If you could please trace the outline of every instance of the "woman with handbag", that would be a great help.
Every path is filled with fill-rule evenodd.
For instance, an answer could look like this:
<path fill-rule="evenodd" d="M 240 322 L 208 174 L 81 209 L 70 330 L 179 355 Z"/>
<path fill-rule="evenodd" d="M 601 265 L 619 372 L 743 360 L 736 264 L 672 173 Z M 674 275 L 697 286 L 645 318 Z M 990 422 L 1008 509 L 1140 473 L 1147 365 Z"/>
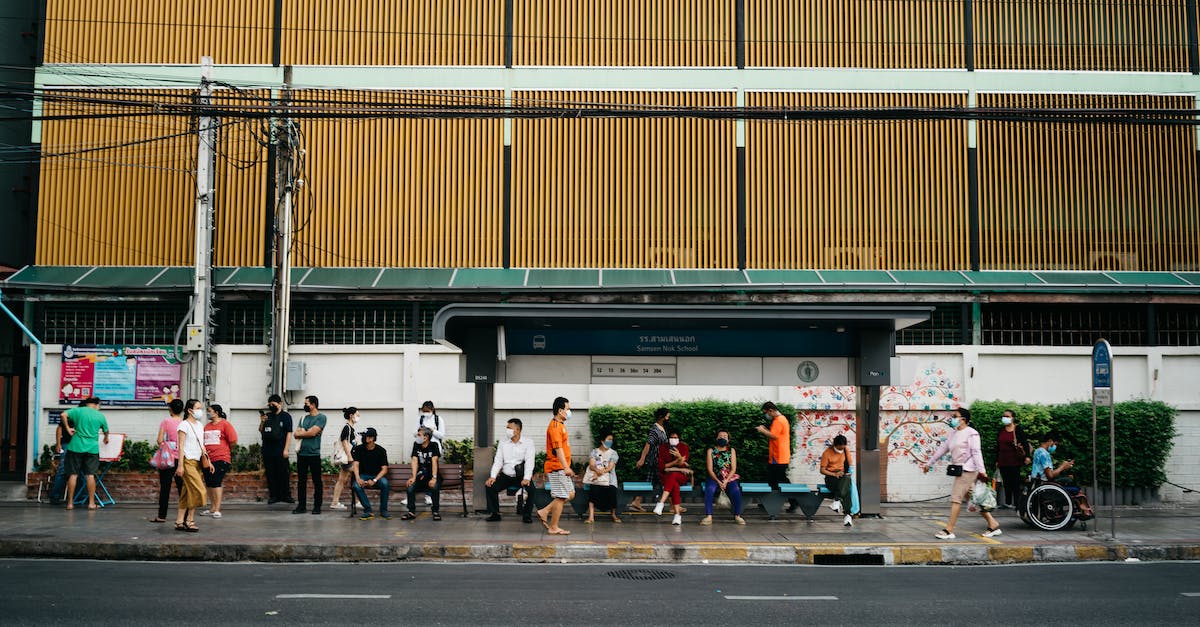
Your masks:
<path fill-rule="evenodd" d="M 923 471 L 928 471 L 930 466 L 949 451 L 952 463 L 947 467 L 947 475 L 954 477 L 950 496 L 951 507 L 948 525 L 940 532 L 934 535 L 937 539 L 948 540 L 956 538 L 954 531 L 964 498 L 969 498 L 976 481 L 988 482 L 981 450 L 980 435 L 971 425 L 970 413 L 968 409 L 959 407 L 957 416 L 949 420 L 949 425 L 953 430 L 949 436 L 921 467 Z M 981 535 L 987 537 L 993 537 L 1002 533 L 997 522 L 987 509 L 981 508 L 980 513 L 988 524 L 987 531 Z"/>
<path fill-rule="evenodd" d="M 207 504 L 202 468 L 206 470 L 213 468 L 203 444 L 202 428 L 199 420 L 205 415 L 199 400 L 191 399 L 185 403 L 184 416 L 178 427 L 178 440 L 180 444 L 180 458 L 175 475 L 183 481 L 175 527 L 176 531 L 198 532 L 199 528 L 194 524 L 195 510 Z"/>
<path fill-rule="evenodd" d="M 151 456 L 151 465 L 158 469 L 160 485 L 157 516 L 148 520 L 155 523 L 165 523 L 169 502 L 170 488 L 173 480 L 178 495 L 182 492 L 182 481 L 176 474 L 178 462 L 178 429 L 184 409 L 184 402 L 179 399 L 173 399 L 168 404 L 170 415 L 160 423 L 157 438 L 158 450 Z"/>
<path fill-rule="evenodd" d="M 1004 488 L 1004 502 L 998 507 L 1010 509 L 1015 507 L 1020 496 L 1022 483 L 1021 468 L 1031 463 L 1031 450 L 1029 441 L 1023 430 L 1016 422 L 1015 410 L 1008 409 L 1003 412 L 1002 427 L 997 436 L 997 464 Z"/>
<path fill-rule="evenodd" d="M 586 523 L 590 524 L 594 523 L 594 511 L 611 511 L 612 522 L 623 523 L 617 512 L 617 485 L 616 468 L 619 456 L 613 448 L 613 434 L 605 433 L 601 439 L 600 446 L 592 450 L 589 456 L 588 467 L 583 478 L 583 484 L 588 485 L 589 501 Z"/>
<path fill-rule="evenodd" d="M 739 477 L 737 473 L 737 459 L 735 449 L 730 446 L 729 432 L 725 431 L 718 431 L 714 446 L 708 450 L 706 462 L 708 477 L 704 487 L 705 517 L 701 520 L 700 525 L 711 525 L 714 502 L 718 493 L 723 492 L 728 496 L 735 523 L 742 525 L 747 524 L 741 516 L 742 504 Z"/>
<path fill-rule="evenodd" d="M 348 507 L 340 502 L 341 494 L 345 485 L 353 480 L 352 473 L 353 461 L 352 452 L 356 444 L 356 436 L 355 425 L 359 419 L 359 413 L 355 406 L 342 409 L 346 423 L 341 430 L 338 440 L 335 444 L 332 460 L 334 464 L 339 470 L 338 477 L 333 490 L 331 510 L 344 510 Z"/>

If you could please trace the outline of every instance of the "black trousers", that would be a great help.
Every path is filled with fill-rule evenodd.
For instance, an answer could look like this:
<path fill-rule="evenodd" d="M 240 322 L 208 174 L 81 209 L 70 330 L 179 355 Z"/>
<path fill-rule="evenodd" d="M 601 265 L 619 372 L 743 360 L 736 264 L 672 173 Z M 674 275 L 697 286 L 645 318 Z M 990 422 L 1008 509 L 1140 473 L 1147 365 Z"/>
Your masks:
<path fill-rule="evenodd" d="M 166 518 L 170 496 L 170 488 L 173 478 L 176 488 L 177 496 L 181 495 L 182 482 L 182 478 L 175 475 L 176 467 L 168 469 L 159 469 L 159 473 L 160 487 L 158 499 L 158 518 L 162 519 Z"/>
<path fill-rule="evenodd" d="M 487 509 L 490 514 L 499 514 L 499 494 L 511 486 L 519 486 L 523 477 L 513 477 L 506 475 L 501 472 L 497 476 L 495 481 L 492 486 L 486 487 Z M 533 503 L 531 484 L 528 489 L 530 494 L 525 498 L 523 511 L 520 512 L 523 518 L 530 518 L 532 515 Z"/>
<path fill-rule="evenodd" d="M 319 509 L 323 502 L 323 486 L 321 470 L 321 458 L 317 456 L 297 456 L 297 495 L 299 508 L 306 508 L 307 476 L 311 474 L 313 481 L 313 501 L 315 509 Z"/>
<path fill-rule="evenodd" d="M 1003 484 L 1004 504 L 1015 507 L 1020 496 L 1022 483 L 1020 466 L 998 466 L 1001 476 Z"/>
<path fill-rule="evenodd" d="M 788 483 L 787 472 L 788 464 L 778 464 L 768 463 L 767 468 L 767 482 L 773 490 L 779 490 L 780 483 Z M 798 502 L 793 498 L 788 498 L 789 505 L 796 505 Z"/>
<path fill-rule="evenodd" d="M 263 464 L 268 487 L 269 501 L 290 501 L 289 461 L 287 457 L 281 454 L 275 454 L 269 455 L 263 454 Z"/>

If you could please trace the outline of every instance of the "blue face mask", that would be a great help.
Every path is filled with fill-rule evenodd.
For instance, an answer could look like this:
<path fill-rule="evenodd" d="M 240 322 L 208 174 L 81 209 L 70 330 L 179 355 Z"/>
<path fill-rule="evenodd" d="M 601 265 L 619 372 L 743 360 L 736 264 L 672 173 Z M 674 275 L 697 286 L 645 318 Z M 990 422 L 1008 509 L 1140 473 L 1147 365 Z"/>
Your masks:
<path fill-rule="evenodd" d="M 606 448 L 612 448 L 613 444 L 613 440 L 609 439 L 610 440 L 605 440 L 603 443 Z"/>
<path fill-rule="evenodd" d="M 1047 449 L 1048 452 L 1053 453 L 1055 452 L 1057 448 L 1057 444 L 1051 444 Z"/>
<path fill-rule="evenodd" d="M 960 424 L 960 420 L 957 418 L 951 418 L 948 423 L 951 428 L 953 429 L 957 429 Z"/>
<path fill-rule="evenodd" d="M 728 439 L 724 438 L 718 438 L 716 441 L 717 446 L 719 446 L 723 447 L 728 445 L 729 443 Z"/>
<path fill-rule="evenodd" d="M 1004 416 L 1006 417 L 1002 417 L 1002 424 L 1006 426 L 1011 425 L 1013 421 L 1014 420 L 1010 417 Z"/>

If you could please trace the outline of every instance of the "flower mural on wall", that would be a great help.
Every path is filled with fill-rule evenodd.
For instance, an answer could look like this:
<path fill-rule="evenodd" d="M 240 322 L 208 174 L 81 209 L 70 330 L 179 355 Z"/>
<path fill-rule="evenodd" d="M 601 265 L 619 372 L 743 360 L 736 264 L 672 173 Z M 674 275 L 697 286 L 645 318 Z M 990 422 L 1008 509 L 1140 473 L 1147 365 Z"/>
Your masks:
<path fill-rule="evenodd" d="M 881 492 L 887 495 L 887 472 L 890 460 L 907 460 L 915 465 L 925 462 L 941 442 L 947 429 L 946 422 L 961 402 L 961 384 L 936 364 L 931 363 L 919 372 L 910 386 L 888 386 L 881 389 L 880 448 L 884 453 L 880 458 Z"/>
<path fill-rule="evenodd" d="M 855 410 L 856 402 L 855 387 L 849 386 L 797 387 L 799 398 L 793 402 L 799 413 L 796 434 L 796 451 L 794 455 L 793 468 L 807 467 L 810 471 L 817 472 L 821 456 L 837 434 L 846 435 L 850 449 L 855 451 L 856 431 L 856 419 Z"/>

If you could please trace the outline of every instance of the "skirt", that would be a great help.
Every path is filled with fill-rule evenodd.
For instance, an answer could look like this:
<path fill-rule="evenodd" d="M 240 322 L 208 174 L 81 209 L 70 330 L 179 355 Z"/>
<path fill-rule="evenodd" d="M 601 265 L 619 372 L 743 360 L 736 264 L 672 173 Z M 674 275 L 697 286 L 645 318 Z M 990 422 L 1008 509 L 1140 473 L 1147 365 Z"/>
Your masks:
<path fill-rule="evenodd" d="M 608 511 L 616 509 L 617 491 L 616 486 L 589 485 L 589 501 L 593 504 L 595 509 L 601 511 Z"/>
<path fill-rule="evenodd" d="M 207 505 L 206 495 L 200 461 L 187 459 L 182 461 L 183 465 L 183 483 L 178 506 L 182 509 L 193 509 Z"/>

